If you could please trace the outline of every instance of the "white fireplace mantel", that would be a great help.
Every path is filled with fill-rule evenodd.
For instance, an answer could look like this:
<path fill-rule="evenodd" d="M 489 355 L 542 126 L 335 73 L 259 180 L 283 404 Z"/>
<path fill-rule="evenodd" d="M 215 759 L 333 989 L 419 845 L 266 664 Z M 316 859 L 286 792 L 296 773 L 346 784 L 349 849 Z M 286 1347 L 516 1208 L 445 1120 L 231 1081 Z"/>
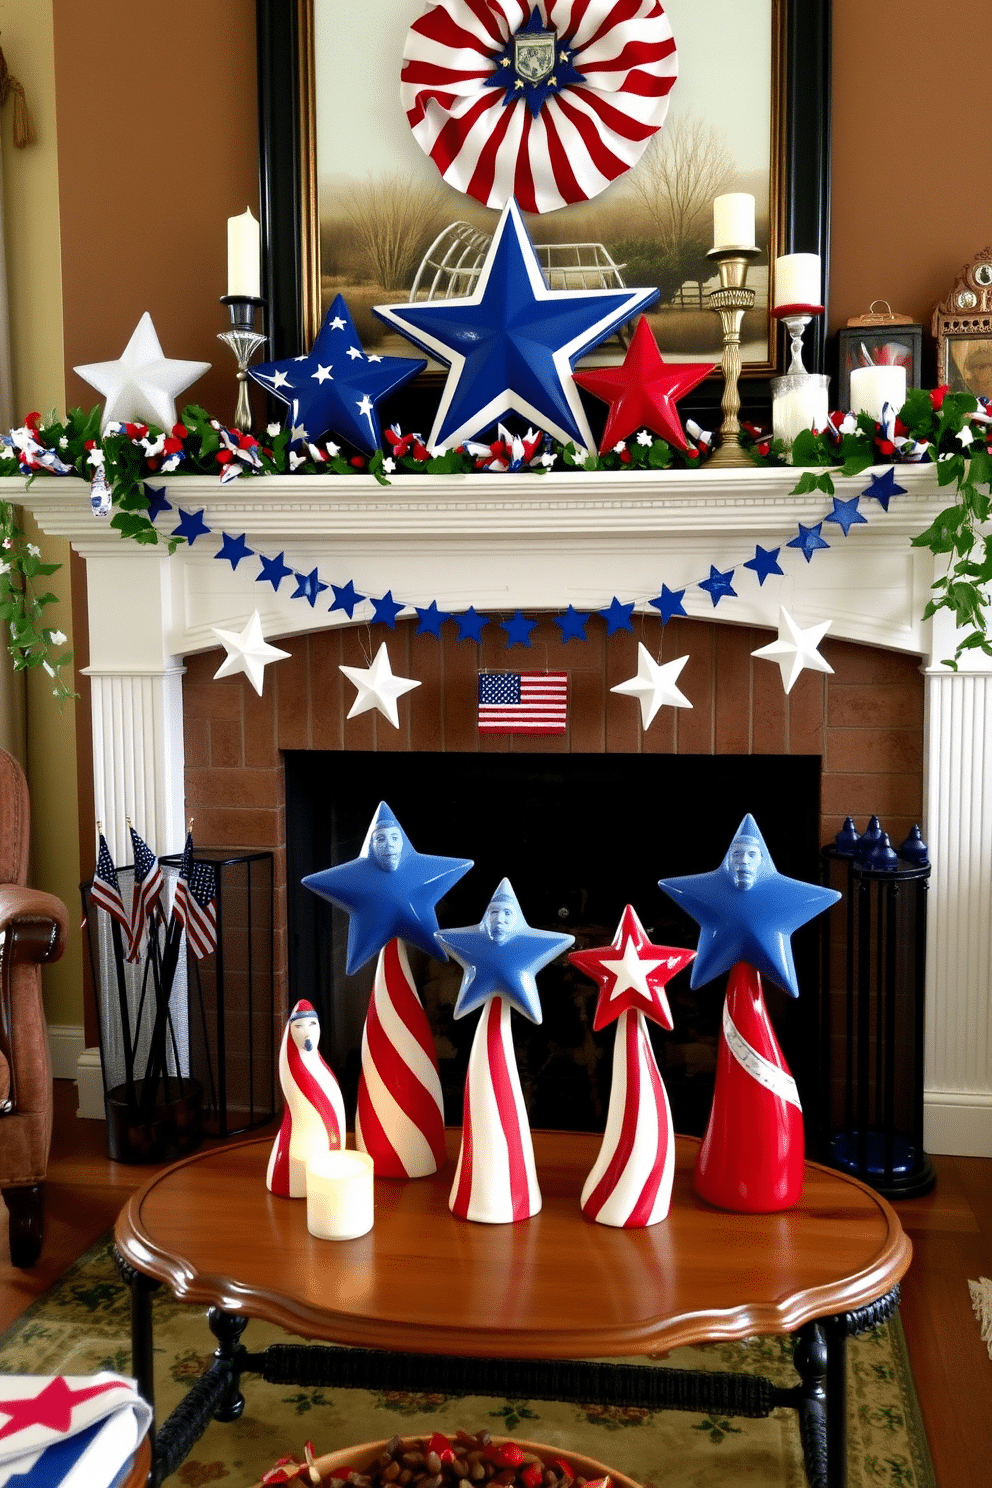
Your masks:
<path fill-rule="evenodd" d="M 928 942 L 926 1140 L 930 1151 L 989 1155 L 992 1143 L 992 661 L 974 654 L 958 674 L 941 664 L 954 651 L 954 626 L 944 617 L 921 621 L 936 569 L 932 554 L 909 544 L 947 502 L 931 466 L 896 469 L 906 494 L 892 498 L 888 514 L 872 497 L 860 500 L 866 520 L 849 531 L 824 520 L 834 505 L 822 492 L 794 496 L 795 469 L 723 470 L 710 466 L 696 472 L 396 477 L 385 487 L 369 476 L 242 478 L 223 486 L 211 476 L 157 481 L 175 508 L 200 512 L 211 533 L 174 553 L 125 541 L 90 509 L 88 487 L 76 479 L 0 480 L 0 496 L 28 507 L 44 532 L 67 537 L 87 566 L 96 804 L 114 852 L 124 855 L 126 814 L 138 812 L 151 840 L 180 842 L 183 834 L 182 657 L 217 645 L 212 626 L 239 630 L 257 607 L 268 639 L 370 619 L 367 600 L 353 614 L 330 610 L 331 588 L 312 607 L 287 578 L 278 590 L 257 581 L 258 563 L 217 561 L 221 533 L 244 538 L 249 548 L 331 585 L 352 582 L 358 593 L 456 612 L 474 605 L 479 612 L 597 610 L 616 597 L 648 613 L 661 588 L 684 589 L 688 615 L 777 628 L 781 605 L 804 627 L 829 618 L 831 636 L 918 654 L 926 674 L 925 833 L 933 859 Z M 740 566 L 756 546 L 779 549 L 784 576 L 765 581 Z M 711 567 L 736 569 L 733 596 L 714 605 L 699 584 Z M 830 547 L 807 560 L 787 545 L 799 527 L 820 524 Z M 868 486 L 868 473 L 853 479 L 834 478 L 838 497 L 849 500 Z M 157 526 L 170 532 L 179 514 L 163 513 Z"/>

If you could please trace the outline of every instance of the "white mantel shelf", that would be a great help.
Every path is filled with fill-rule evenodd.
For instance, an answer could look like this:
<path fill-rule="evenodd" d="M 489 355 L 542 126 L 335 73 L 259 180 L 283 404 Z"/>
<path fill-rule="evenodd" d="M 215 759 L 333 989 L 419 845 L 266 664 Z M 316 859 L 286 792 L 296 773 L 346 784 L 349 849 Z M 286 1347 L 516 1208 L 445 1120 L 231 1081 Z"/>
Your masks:
<path fill-rule="evenodd" d="M 269 639 L 371 619 L 367 599 L 353 614 L 330 610 L 330 590 L 312 607 L 287 578 L 277 591 L 257 581 L 258 563 L 216 561 L 222 531 L 303 574 L 376 597 L 390 590 L 405 605 L 501 613 L 604 609 L 614 596 L 648 614 L 662 586 L 684 589 L 688 616 L 777 628 L 781 605 L 804 627 L 829 618 L 829 636 L 916 653 L 926 674 L 924 834 L 933 858 L 928 929 L 926 1067 L 926 1146 L 931 1152 L 992 1155 L 992 662 L 973 654 L 958 674 L 941 665 L 955 645 L 953 624 L 942 614 L 927 624 L 920 619 L 943 561 L 909 543 L 950 500 L 931 467 L 895 467 L 906 494 L 892 498 L 888 514 L 870 497 L 860 503 L 867 521 L 849 530 L 825 521 L 822 534 L 830 544 L 809 562 L 787 543 L 804 526 L 823 522 L 833 505 L 825 494 L 791 495 L 799 473 L 795 468 L 725 470 L 709 465 L 698 471 L 394 477 L 387 487 L 366 476 L 242 477 L 223 486 L 211 476 L 151 479 L 177 508 L 202 512 L 211 534 L 175 552 L 127 541 L 90 510 L 88 485 L 76 478 L 1 479 L 0 497 L 28 507 L 44 532 L 68 538 L 87 566 L 96 809 L 117 861 L 125 860 L 125 823 L 128 812 L 144 823 L 147 840 L 180 844 L 184 834 L 182 657 L 217 645 L 212 626 L 239 630 L 257 607 Z M 735 572 L 736 595 L 714 605 L 698 585 L 712 565 Z M 778 549 L 783 574 L 760 583 L 743 565 L 757 545 Z M 831 471 L 838 496 L 846 500 L 866 490 L 869 473 L 845 480 Z"/>

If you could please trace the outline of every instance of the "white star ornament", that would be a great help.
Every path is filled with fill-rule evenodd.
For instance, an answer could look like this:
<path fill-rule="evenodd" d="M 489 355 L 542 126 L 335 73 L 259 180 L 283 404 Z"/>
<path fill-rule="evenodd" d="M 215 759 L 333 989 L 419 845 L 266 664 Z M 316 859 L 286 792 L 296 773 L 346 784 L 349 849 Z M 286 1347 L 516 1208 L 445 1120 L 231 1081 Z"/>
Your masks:
<path fill-rule="evenodd" d="M 647 730 L 662 706 L 689 708 L 693 706 L 676 685 L 676 681 L 689 657 L 685 655 L 664 664 L 657 663 L 642 642 L 638 644 L 638 668 L 635 676 L 611 688 L 611 692 L 638 697 L 641 709 L 642 727 Z"/>
<path fill-rule="evenodd" d="M 357 695 L 347 716 L 349 719 L 372 709 L 379 711 L 398 729 L 399 725 L 397 698 L 422 684 L 418 681 L 397 676 L 392 673 L 386 643 L 382 642 L 370 668 L 365 669 L 341 665 L 340 670 L 357 688 Z"/>
<path fill-rule="evenodd" d="M 259 612 L 255 610 L 242 632 L 234 632 L 212 626 L 213 632 L 224 646 L 228 654 L 226 659 L 214 675 L 215 680 L 243 672 L 249 679 L 258 695 L 262 696 L 264 668 L 268 663 L 288 657 L 292 654 L 268 644 L 264 639 Z"/>
<path fill-rule="evenodd" d="M 777 640 L 751 653 L 755 657 L 777 662 L 779 666 L 785 693 L 789 693 L 802 671 L 806 669 L 832 674 L 833 669 L 817 650 L 831 622 L 827 621 L 805 629 L 799 628 L 783 605 L 780 609 L 779 635 Z"/>
<path fill-rule="evenodd" d="M 106 398 L 101 433 L 112 422 L 148 423 L 169 432 L 177 421 L 175 398 L 211 368 L 211 363 L 165 358 L 150 315 L 145 311 L 119 360 L 76 366 L 74 371 Z"/>

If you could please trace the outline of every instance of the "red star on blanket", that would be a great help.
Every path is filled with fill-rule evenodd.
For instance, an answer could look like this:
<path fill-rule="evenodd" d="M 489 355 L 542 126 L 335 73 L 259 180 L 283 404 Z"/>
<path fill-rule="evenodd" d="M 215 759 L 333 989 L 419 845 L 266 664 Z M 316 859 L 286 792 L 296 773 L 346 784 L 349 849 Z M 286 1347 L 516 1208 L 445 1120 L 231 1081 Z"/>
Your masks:
<path fill-rule="evenodd" d="M 672 1030 L 673 1022 L 665 988 L 666 983 L 694 959 L 695 951 L 651 944 L 632 907 L 627 904 L 611 946 L 570 953 L 568 959 L 601 987 L 594 1017 L 593 1027 L 596 1032 L 628 1009 L 642 1012 L 668 1030 Z"/>
<path fill-rule="evenodd" d="M 621 366 L 573 373 L 573 379 L 581 387 L 611 405 L 599 452 L 603 454 L 641 428 L 647 428 L 681 450 L 688 448 L 675 404 L 700 383 L 717 364 L 697 363 L 665 364 L 645 318 L 641 315 Z"/>
<path fill-rule="evenodd" d="M 56 1377 L 36 1396 L 0 1400 L 0 1415 L 9 1417 L 0 1428 L 0 1438 L 11 1436 L 30 1427 L 39 1426 L 63 1433 L 69 1430 L 74 1407 L 92 1397 L 108 1391 L 121 1389 L 121 1380 L 115 1380 L 75 1390 L 71 1389 L 64 1378 Z"/>

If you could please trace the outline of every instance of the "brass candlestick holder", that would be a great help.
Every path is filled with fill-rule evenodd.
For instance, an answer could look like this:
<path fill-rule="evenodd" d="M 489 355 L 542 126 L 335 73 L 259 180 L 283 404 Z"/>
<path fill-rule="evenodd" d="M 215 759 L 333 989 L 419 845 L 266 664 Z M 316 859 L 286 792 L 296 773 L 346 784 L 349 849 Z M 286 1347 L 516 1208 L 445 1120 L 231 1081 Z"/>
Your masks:
<path fill-rule="evenodd" d="M 740 329 L 745 312 L 754 306 L 755 291 L 746 287 L 748 261 L 758 256 L 760 250 L 754 246 L 727 246 L 711 249 L 706 256 L 717 263 L 721 287 L 711 292 L 708 298 L 709 306 L 720 315 L 723 335 L 722 368 L 725 386 L 721 405 L 723 420 L 719 433 L 721 442 L 711 457 L 710 463 L 718 466 L 750 466 L 751 462 L 738 443 L 740 398 L 738 388 L 741 370 Z"/>
<path fill-rule="evenodd" d="M 245 296 L 228 295 L 221 297 L 221 302 L 229 307 L 232 329 L 217 336 L 234 351 L 237 363 L 238 396 L 233 427 L 244 433 L 250 432 L 252 418 L 247 386 L 247 367 L 255 351 L 267 340 L 267 336 L 254 330 L 255 311 L 266 303 L 263 299 Z"/>

